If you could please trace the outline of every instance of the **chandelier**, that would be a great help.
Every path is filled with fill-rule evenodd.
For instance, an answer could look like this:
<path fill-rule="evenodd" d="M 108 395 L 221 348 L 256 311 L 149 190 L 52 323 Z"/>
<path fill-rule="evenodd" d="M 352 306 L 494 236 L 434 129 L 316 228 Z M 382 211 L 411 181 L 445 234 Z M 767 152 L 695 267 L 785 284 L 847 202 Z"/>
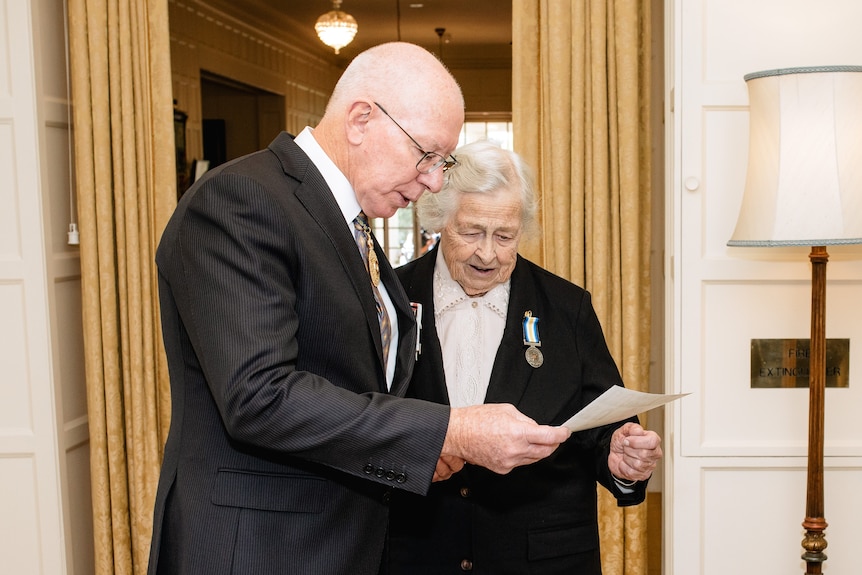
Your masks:
<path fill-rule="evenodd" d="M 319 17 L 315 25 L 315 31 L 322 42 L 326 45 L 334 49 L 335 54 L 339 54 L 340 49 L 349 44 L 357 33 L 358 27 L 356 20 L 350 15 L 340 10 L 341 0 L 333 0 L 333 9 Z"/>

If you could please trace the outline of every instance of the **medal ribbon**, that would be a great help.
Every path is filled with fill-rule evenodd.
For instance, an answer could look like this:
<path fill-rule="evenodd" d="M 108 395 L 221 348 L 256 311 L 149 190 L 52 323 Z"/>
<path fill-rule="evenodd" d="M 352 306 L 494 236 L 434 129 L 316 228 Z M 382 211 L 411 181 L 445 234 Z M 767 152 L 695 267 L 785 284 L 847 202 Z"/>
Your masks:
<path fill-rule="evenodd" d="M 529 345 L 537 347 L 541 346 L 541 343 L 538 332 L 538 327 L 539 317 L 533 317 L 531 311 L 526 311 L 523 321 L 523 329 L 524 345 Z"/>

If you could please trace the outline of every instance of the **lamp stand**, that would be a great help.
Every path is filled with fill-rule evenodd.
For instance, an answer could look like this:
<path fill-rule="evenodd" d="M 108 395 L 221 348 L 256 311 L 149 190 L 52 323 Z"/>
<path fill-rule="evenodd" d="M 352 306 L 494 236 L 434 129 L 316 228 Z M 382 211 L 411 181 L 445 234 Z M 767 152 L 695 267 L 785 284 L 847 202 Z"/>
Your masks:
<path fill-rule="evenodd" d="M 806 561 L 805 575 L 822 575 L 822 565 L 827 558 L 824 552 L 827 546 L 824 531 L 827 526 L 824 515 L 824 417 L 826 362 L 825 309 L 827 251 L 825 246 L 814 246 L 809 256 L 812 266 L 811 334 L 810 343 L 808 467 L 807 476 L 806 517 L 801 525 L 807 530 L 801 545 L 805 550 L 801 558 Z"/>

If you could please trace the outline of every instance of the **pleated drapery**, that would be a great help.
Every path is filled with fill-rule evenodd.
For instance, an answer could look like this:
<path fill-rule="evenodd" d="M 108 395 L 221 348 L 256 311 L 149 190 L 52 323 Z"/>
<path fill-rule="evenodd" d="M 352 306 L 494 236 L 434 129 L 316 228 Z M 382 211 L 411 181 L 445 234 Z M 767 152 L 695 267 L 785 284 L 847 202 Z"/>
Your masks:
<path fill-rule="evenodd" d="M 145 574 L 152 527 L 153 504 L 163 446 L 169 423 L 169 384 L 158 313 L 154 249 L 177 199 L 176 186 L 168 14 L 167 0 L 69 0 L 70 69 L 74 112 L 73 123 L 82 284 L 85 364 L 89 421 L 96 574 Z"/>
<path fill-rule="evenodd" d="M 513 12 L 513 120 L 516 150 L 537 169 L 542 237 L 522 244 L 522 254 L 590 291 L 612 353 L 629 388 L 647 392 L 649 379 L 650 313 L 650 277 L 649 273 L 651 180 L 650 149 L 650 3 L 637 0 L 516 0 Z M 599 515 L 604 575 L 644 575 L 647 571 L 647 528 L 646 505 L 618 509 L 612 496 L 599 487 Z"/>

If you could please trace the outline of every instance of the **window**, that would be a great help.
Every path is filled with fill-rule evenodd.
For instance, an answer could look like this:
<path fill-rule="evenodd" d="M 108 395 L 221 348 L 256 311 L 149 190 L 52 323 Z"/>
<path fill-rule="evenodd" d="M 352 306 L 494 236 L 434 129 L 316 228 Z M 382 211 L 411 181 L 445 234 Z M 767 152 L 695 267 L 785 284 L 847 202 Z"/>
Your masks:
<path fill-rule="evenodd" d="M 509 119 L 500 121 L 468 121 L 464 124 L 459 141 L 459 146 L 476 141 L 484 139 L 492 140 L 499 144 L 502 148 L 509 150 L 513 150 L 513 140 L 512 123 Z"/>

